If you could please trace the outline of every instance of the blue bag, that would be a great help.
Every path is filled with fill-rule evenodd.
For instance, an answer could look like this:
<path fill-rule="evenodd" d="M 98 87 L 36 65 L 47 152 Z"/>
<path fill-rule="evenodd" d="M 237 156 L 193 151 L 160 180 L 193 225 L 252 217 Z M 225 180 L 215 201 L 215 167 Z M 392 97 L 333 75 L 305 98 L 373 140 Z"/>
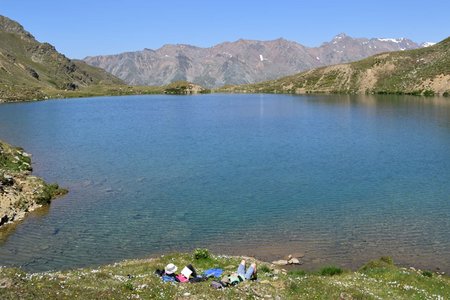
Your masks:
<path fill-rule="evenodd" d="M 176 282 L 176 281 L 175 277 L 166 275 L 163 275 L 162 278 L 163 281 L 166 282 Z"/>

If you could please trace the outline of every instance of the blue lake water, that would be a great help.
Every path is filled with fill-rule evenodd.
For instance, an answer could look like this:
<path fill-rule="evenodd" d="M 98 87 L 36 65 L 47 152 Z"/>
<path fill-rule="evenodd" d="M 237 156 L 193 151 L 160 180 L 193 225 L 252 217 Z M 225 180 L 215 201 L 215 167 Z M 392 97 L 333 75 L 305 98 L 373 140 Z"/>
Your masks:
<path fill-rule="evenodd" d="M 252 255 L 262 259 L 275 259 L 293 252 L 304 252 L 306 269 L 330 263 L 353 268 L 378 256 L 391 255 L 398 263 L 432 269 L 450 270 L 450 99 L 389 96 L 302 96 L 276 95 L 217 95 L 195 96 L 142 96 L 90 98 L 0 105 L 0 138 L 33 154 L 34 173 L 70 189 L 69 195 L 52 202 L 51 206 L 32 213 L 16 226 L 0 231 L 0 265 L 22 266 L 31 272 L 102 264 L 129 258 L 147 257 L 173 251 L 188 251 L 198 247 L 206 247 L 218 253 Z"/>

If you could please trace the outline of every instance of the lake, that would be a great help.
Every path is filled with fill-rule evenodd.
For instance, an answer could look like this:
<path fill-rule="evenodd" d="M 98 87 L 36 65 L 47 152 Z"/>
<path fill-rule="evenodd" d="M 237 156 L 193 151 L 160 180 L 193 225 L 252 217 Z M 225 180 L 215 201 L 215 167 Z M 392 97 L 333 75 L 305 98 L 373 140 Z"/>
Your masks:
<path fill-rule="evenodd" d="M 0 265 L 20 266 L 29 271 L 40 271 L 96 265 L 132 258 L 148 257 L 174 251 L 188 251 L 203 246 L 216 253 L 250 255 L 271 261 L 293 252 L 305 252 L 305 269 L 332 264 L 354 269 L 369 260 L 388 255 L 397 263 L 429 269 L 450 270 L 450 99 L 397 96 L 343 96 L 229 95 L 213 94 L 195 96 L 135 96 L 90 98 L 0 105 L 0 138 L 33 154 L 34 174 L 69 189 L 68 196 L 53 201 L 50 207 L 38 210 L 16 225 L 0 231 Z"/>

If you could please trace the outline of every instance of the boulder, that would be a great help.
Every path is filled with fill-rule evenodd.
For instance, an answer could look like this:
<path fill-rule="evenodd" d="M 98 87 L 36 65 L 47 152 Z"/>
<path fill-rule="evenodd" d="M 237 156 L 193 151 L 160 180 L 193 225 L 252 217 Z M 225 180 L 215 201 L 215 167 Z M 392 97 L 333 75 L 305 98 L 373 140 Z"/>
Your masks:
<path fill-rule="evenodd" d="M 295 257 L 291 258 L 288 262 L 289 264 L 293 264 L 300 265 L 301 263 L 299 259 Z"/>
<path fill-rule="evenodd" d="M 283 266 L 288 265 L 288 260 L 276 260 L 278 261 L 273 261 L 272 264 L 280 266 Z"/>

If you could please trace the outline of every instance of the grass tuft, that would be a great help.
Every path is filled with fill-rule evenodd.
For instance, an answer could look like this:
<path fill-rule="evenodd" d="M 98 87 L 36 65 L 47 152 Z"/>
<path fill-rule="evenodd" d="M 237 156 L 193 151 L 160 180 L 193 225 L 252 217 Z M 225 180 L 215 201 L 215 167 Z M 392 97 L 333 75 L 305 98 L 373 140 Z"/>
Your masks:
<path fill-rule="evenodd" d="M 320 275 L 325 276 L 330 276 L 339 275 L 343 273 L 343 271 L 341 268 L 334 266 L 328 266 L 323 268 L 319 271 L 319 273 Z"/>

